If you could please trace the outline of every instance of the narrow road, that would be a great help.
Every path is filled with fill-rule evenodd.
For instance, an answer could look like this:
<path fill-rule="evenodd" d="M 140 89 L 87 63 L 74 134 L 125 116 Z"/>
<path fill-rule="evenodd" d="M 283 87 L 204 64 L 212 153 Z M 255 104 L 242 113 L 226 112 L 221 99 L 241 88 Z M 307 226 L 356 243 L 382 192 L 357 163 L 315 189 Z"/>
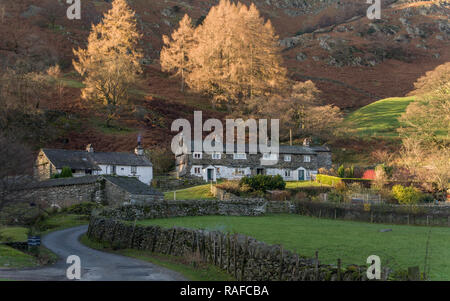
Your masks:
<path fill-rule="evenodd" d="M 177 273 L 151 263 L 127 257 L 104 252 L 92 249 L 85 246 L 78 241 L 79 237 L 87 231 L 87 226 L 80 226 L 51 233 L 45 236 L 42 240 L 43 245 L 59 256 L 60 260 L 55 264 L 49 267 L 14 270 L 0 270 L 0 278 L 4 278 L 13 280 L 58 281 L 62 281 L 67 280 L 66 275 L 66 271 L 69 266 L 66 262 L 67 257 L 71 255 L 76 255 L 80 257 L 81 261 L 81 281 L 182 281 L 187 279 Z"/>

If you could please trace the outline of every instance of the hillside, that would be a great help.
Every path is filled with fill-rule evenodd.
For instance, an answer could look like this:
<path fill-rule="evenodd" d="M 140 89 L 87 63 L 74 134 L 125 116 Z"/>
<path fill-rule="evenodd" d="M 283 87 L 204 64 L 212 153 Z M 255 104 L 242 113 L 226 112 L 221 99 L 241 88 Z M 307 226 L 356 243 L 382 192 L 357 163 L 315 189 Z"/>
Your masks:
<path fill-rule="evenodd" d="M 345 126 L 352 130 L 356 130 L 357 134 L 362 137 L 377 137 L 390 138 L 399 136 L 396 130 L 401 126 L 398 119 L 406 110 L 406 108 L 414 99 L 414 97 L 397 97 L 395 98 L 389 98 L 380 100 L 363 107 L 348 115 L 346 119 Z"/>
<path fill-rule="evenodd" d="M 204 118 L 213 117 L 222 118 L 226 115 L 212 107 L 208 99 L 200 95 L 179 92 L 179 82 L 160 71 L 159 54 L 162 44 L 162 34 L 170 34 L 184 14 L 188 13 L 197 24 L 218 1 L 190 0 L 132 0 L 129 5 L 137 12 L 138 26 L 144 37 L 141 45 L 145 53 L 145 80 L 130 98 L 135 108 L 124 113 L 115 128 L 104 128 L 100 115 L 88 109 L 80 99 L 81 80 L 73 71 L 71 64 L 73 57 L 72 49 L 85 45 L 91 23 L 99 22 L 102 14 L 111 7 L 109 1 L 83 1 L 82 20 L 69 21 L 65 16 L 66 7 L 61 0 L 58 5 L 50 0 L 24 0 L 12 1 L 0 0 L 0 38 L 0 67 L 5 68 L 20 60 L 30 61 L 34 70 L 42 70 L 57 63 L 63 68 L 65 87 L 63 95 L 59 97 L 54 93 L 42 100 L 42 108 L 59 116 L 54 126 L 61 130 L 56 139 L 45 142 L 46 146 L 82 149 L 86 143 L 94 143 L 99 150 L 129 151 L 134 147 L 137 135 L 141 133 L 144 139 L 144 146 L 167 145 L 170 141 L 170 123 L 177 118 L 192 118 L 194 109 L 203 109 Z M 303 1 L 293 0 L 243 0 L 247 4 L 254 2 L 264 17 L 271 20 L 279 36 L 285 62 L 291 78 L 299 80 L 312 79 L 322 91 L 326 101 L 351 111 L 383 98 L 406 95 L 413 87 L 413 83 L 426 72 L 450 59 L 449 44 L 450 26 L 448 22 L 449 10 L 447 3 L 440 1 L 409 2 L 405 1 L 383 1 L 382 20 L 370 21 L 364 16 L 368 5 L 352 0 Z"/>

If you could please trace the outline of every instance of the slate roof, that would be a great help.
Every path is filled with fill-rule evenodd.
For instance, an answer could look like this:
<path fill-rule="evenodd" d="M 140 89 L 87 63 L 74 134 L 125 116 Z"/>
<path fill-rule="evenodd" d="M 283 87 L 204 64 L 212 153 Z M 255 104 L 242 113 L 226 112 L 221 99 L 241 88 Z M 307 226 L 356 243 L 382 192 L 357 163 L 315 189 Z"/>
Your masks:
<path fill-rule="evenodd" d="M 132 194 L 137 195 L 162 195 L 162 193 L 154 189 L 150 186 L 145 184 L 136 178 L 130 177 L 103 175 L 102 177 L 107 180 L 123 189 Z"/>
<path fill-rule="evenodd" d="M 318 152 L 330 152 L 329 148 L 325 146 L 314 146 L 292 145 L 294 146 L 286 145 L 280 145 L 279 148 L 279 153 L 282 154 L 298 154 L 313 155 L 317 153 Z M 245 144 L 245 152 L 248 153 L 249 151 L 249 144 Z M 191 152 L 195 151 L 194 150 L 194 142 L 192 142 L 191 145 Z M 234 149 L 236 153 L 237 150 L 237 144 L 234 144 Z M 223 148 L 226 152 L 226 144 L 224 144 Z M 259 147 L 258 150 L 259 152 Z"/>
<path fill-rule="evenodd" d="M 41 149 L 54 166 L 59 169 L 67 166 L 73 169 L 84 170 L 82 169 L 101 170 L 98 164 L 113 165 L 138 166 L 153 166 L 149 159 L 144 156 L 139 156 L 133 153 L 103 152 L 91 152 L 76 150 L 52 149 Z"/>
<path fill-rule="evenodd" d="M 97 180 L 99 176 L 84 176 L 80 177 L 62 178 L 54 179 L 50 179 L 43 181 L 30 183 L 27 188 L 41 188 L 52 187 L 61 186 L 78 185 L 95 183 Z"/>

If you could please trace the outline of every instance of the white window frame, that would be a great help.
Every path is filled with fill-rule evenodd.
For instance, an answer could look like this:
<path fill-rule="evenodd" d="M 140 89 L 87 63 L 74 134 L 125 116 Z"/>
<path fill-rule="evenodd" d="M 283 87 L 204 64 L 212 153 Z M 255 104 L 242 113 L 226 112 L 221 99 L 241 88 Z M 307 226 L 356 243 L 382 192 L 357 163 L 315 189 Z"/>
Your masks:
<path fill-rule="evenodd" d="M 246 154 L 247 153 L 234 153 L 233 155 L 233 159 L 238 160 L 245 160 L 247 159 Z"/>
<path fill-rule="evenodd" d="M 137 174 L 137 166 L 131 166 L 131 173 L 133 174 Z"/>
<path fill-rule="evenodd" d="M 200 166 L 193 166 L 193 173 L 196 175 L 201 175 L 202 173 L 202 167 Z"/>
<path fill-rule="evenodd" d="M 292 173 L 291 170 L 285 170 L 284 173 L 285 177 L 288 178 L 292 177 Z"/>
<path fill-rule="evenodd" d="M 273 153 L 264 153 L 263 156 L 263 160 L 277 160 L 278 158 L 277 154 Z"/>
<path fill-rule="evenodd" d="M 234 174 L 238 176 L 245 176 L 245 170 L 246 172 L 245 168 L 235 168 Z"/>
<path fill-rule="evenodd" d="M 284 161 L 287 162 L 291 162 L 291 155 L 284 155 Z"/>
<path fill-rule="evenodd" d="M 216 160 L 220 160 L 221 158 L 221 153 L 212 153 L 212 159 Z"/>
<path fill-rule="evenodd" d="M 307 163 L 311 162 L 311 156 L 309 155 L 304 155 L 304 162 Z"/>
<path fill-rule="evenodd" d="M 193 154 L 193 158 L 196 159 L 202 159 L 202 153 L 200 152 L 194 152 Z"/>

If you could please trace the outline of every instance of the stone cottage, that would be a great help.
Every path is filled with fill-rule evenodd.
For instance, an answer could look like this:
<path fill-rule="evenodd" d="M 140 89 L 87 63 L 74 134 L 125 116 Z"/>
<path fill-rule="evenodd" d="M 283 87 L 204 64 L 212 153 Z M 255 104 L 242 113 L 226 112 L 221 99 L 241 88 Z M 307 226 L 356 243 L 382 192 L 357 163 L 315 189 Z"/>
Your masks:
<path fill-rule="evenodd" d="M 181 153 L 176 155 L 176 171 L 178 177 L 184 177 L 191 176 L 203 178 L 206 181 L 215 181 L 218 179 L 239 179 L 245 176 L 250 176 L 259 174 L 272 175 L 281 175 L 285 181 L 306 180 L 311 180 L 317 173 L 319 168 L 331 168 L 332 162 L 330 149 L 325 146 L 310 146 L 307 139 L 304 144 L 300 146 L 279 145 L 279 154 L 264 154 L 259 152 L 256 154 L 250 154 L 248 145 L 245 146 L 246 151 L 243 153 L 226 154 L 225 152 L 219 152 L 210 154 L 202 152 L 194 152 L 192 143 L 190 153 Z M 272 161 L 275 164 L 267 165 L 268 161 Z M 222 148 L 226 150 L 226 144 Z"/>
<path fill-rule="evenodd" d="M 61 172 L 64 167 L 69 167 L 72 171 L 73 177 L 79 177 L 89 175 L 115 175 L 120 176 L 133 177 L 138 179 L 149 186 L 153 178 L 153 167 L 151 162 L 144 154 L 144 150 L 139 142 L 133 153 L 107 152 L 96 152 L 90 143 L 84 151 L 80 150 L 50 149 L 41 149 L 35 162 L 34 171 L 35 178 L 40 181 L 52 178 L 53 175 Z"/>

